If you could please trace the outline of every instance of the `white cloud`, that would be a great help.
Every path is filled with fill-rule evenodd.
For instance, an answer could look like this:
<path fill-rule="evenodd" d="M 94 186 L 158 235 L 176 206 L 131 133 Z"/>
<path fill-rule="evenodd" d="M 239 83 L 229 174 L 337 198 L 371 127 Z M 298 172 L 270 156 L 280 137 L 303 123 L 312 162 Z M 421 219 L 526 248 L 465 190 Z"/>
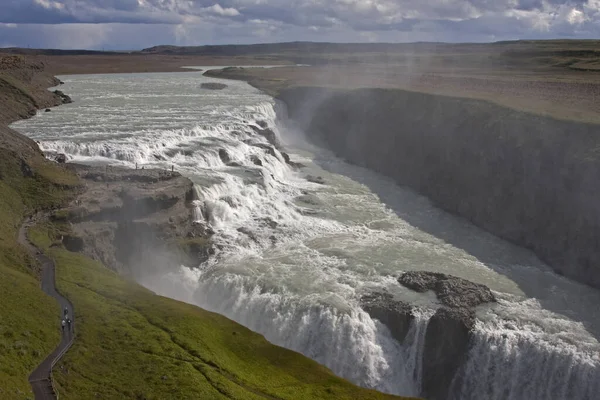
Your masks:
<path fill-rule="evenodd" d="M 234 8 L 223 8 L 221 5 L 217 4 L 212 5 L 214 6 L 204 8 L 204 10 L 206 10 L 215 14 L 222 16 L 231 17 L 240 15 L 239 11 Z"/>
<path fill-rule="evenodd" d="M 586 17 L 582 11 L 576 9 L 572 9 L 566 14 L 566 19 L 569 23 L 573 25 L 577 24 L 581 24 L 586 21 Z"/>
<path fill-rule="evenodd" d="M 46 9 L 52 9 L 61 10 L 65 8 L 65 4 L 62 3 L 58 1 L 46 0 L 34 0 L 34 3 Z"/>

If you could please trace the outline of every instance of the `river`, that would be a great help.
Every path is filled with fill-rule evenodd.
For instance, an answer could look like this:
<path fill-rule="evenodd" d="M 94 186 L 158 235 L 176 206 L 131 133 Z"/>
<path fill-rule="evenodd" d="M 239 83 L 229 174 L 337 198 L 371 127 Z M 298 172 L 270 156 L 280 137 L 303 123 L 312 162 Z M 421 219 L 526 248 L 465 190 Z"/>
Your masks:
<path fill-rule="evenodd" d="M 530 252 L 514 246 L 432 206 L 428 200 L 372 172 L 348 164 L 306 141 L 303 134 L 285 118 L 285 109 L 273 99 L 243 82 L 210 79 L 197 72 L 63 76 L 62 90 L 73 97 L 74 102 L 13 124 L 14 128 L 40 142 L 42 149 L 50 153 L 65 153 L 72 162 L 175 169 L 194 181 L 197 194 L 197 219 L 209 218 L 218 252 L 207 262 L 198 266 L 166 265 L 162 274 L 140 278 L 140 282 L 155 292 L 220 313 L 264 335 L 271 342 L 300 352 L 331 368 L 335 373 L 363 386 L 395 394 L 419 395 L 422 346 L 428 319 L 439 305 L 432 293 L 418 294 L 400 286 L 395 278 L 404 271 L 417 270 L 444 272 L 489 286 L 500 300 L 493 306 L 481 306 L 466 367 L 468 375 L 457 391 L 459 399 L 597 399 L 600 392 L 600 292 L 557 275 Z M 359 306 L 360 295 L 383 289 L 416 307 L 414 324 L 403 344 L 395 342 L 386 326 L 371 318 Z M 302 170 L 289 167 L 278 150 L 271 156 L 260 146 L 268 143 L 251 128 L 264 121 L 279 135 L 293 161 L 305 164 Z M 229 86 L 220 92 L 200 88 L 202 82 L 223 82 Z M 225 165 L 218 152 L 225 149 L 234 166 Z M 324 183 L 314 183 L 308 176 L 321 177 Z"/>

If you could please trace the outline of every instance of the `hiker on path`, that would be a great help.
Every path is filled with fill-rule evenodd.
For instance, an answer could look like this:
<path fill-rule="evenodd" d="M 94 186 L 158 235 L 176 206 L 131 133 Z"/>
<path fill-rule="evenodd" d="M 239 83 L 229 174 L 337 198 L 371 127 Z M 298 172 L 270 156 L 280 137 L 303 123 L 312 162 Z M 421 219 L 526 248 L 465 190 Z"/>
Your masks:
<path fill-rule="evenodd" d="M 72 329 L 72 322 L 70 318 L 67 318 L 67 322 L 69 330 L 70 332 Z"/>
<path fill-rule="evenodd" d="M 63 319 L 61 323 L 62 330 L 64 333 L 65 324 L 66 326 L 66 321 Z"/>
<path fill-rule="evenodd" d="M 67 316 L 68 314 L 68 308 L 66 307 L 64 307 L 64 316 Z"/>

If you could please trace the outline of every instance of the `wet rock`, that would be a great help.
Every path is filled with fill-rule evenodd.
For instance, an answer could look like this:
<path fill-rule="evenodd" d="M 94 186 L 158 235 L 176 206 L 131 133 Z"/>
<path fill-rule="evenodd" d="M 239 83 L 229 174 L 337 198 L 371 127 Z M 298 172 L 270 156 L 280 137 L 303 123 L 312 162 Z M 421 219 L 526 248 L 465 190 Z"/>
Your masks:
<path fill-rule="evenodd" d="M 298 212 L 303 215 L 306 216 L 313 216 L 318 215 L 318 212 L 316 210 L 308 209 L 299 209 Z"/>
<path fill-rule="evenodd" d="M 161 161 L 166 161 L 166 158 L 163 156 L 159 154 L 155 153 L 154 155 L 153 153 L 153 156 L 156 160 Z"/>
<path fill-rule="evenodd" d="M 279 140 L 276 135 L 274 131 L 270 129 L 266 129 L 258 131 L 258 135 L 259 134 L 267 139 L 267 141 L 273 145 L 277 148 L 281 147 Z"/>
<path fill-rule="evenodd" d="M 258 134 L 262 136 L 271 144 L 277 148 L 281 148 L 281 145 L 277 136 L 273 130 L 269 128 L 263 129 L 259 127 L 252 125 L 251 124 L 251 128 Z"/>
<path fill-rule="evenodd" d="M 376 319 L 388 327 L 393 337 L 401 344 L 404 340 L 410 327 L 413 318 L 409 304 L 394 300 L 392 295 L 386 292 L 376 292 L 362 296 L 360 300 L 361 308 L 371 316 L 371 318 Z"/>
<path fill-rule="evenodd" d="M 307 194 L 297 197 L 297 200 L 304 203 L 317 206 L 321 204 L 321 202 L 318 198 L 317 196 L 310 194 Z"/>
<path fill-rule="evenodd" d="M 309 182 L 315 183 L 323 185 L 325 184 L 325 181 L 323 177 L 319 176 L 307 175 L 306 178 Z"/>
<path fill-rule="evenodd" d="M 256 242 L 258 242 L 258 240 L 254 233 L 247 228 L 243 227 L 241 227 L 237 229 L 237 231 L 246 235 L 253 241 Z"/>
<path fill-rule="evenodd" d="M 58 163 L 66 163 L 67 159 L 66 155 L 62 153 L 60 154 L 59 154 L 55 157 L 55 161 Z"/>
<path fill-rule="evenodd" d="M 261 220 L 266 223 L 271 229 L 275 229 L 277 228 L 279 224 L 277 222 L 270 218 L 265 218 Z"/>
<path fill-rule="evenodd" d="M 251 154 L 250 159 L 252 162 L 254 164 L 258 166 L 263 166 L 262 160 L 257 156 L 256 155 L 252 155 Z"/>
<path fill-rule="evenodd" d="M 252 146 L 260 148 L 265 150 L 267 154 L 277 158 L 276 151 L 274 150 L 276 149 L 271 146 L 261 143 L 254 143 L 256 144 L 252 144 Z"/>
<path fill-rule="evenodd" d="M 197 266 L 208 258 L 213 250 L 210 238 L 212 234 L 206 223 L 196 221 L 195 190 L 192 182 L 179 174 L 153 169 L 138 170 L 115 167 L 95 167 L 73 164 L 68 164 L 85 182 L 85 189 L 66 211 L 72 230 L 63 237 L 63 244 L 72 251 L 80 251 L 88 256 L 104 263 L 107 267 L 130 276 L 135 276 L 155 273 L 167 266 L 182 265 Z"/>
<path fill-rule="evenodd" d="M 214 82 L 208 82 L 207 83 L 203 83 L 199 86 L 203 89 L 212 90 L 222 90 L 228 87 L 226 84 Z"/>
<path fill-rule="evenodd" d="M 266 129 L 268 127 L 268 123 L 267 122 L 263 120 L 258 120 L 260 121 L 256 121 L 256 124 L 260 127 L 264 129 Z"/>
<path fill-rule="evenodd" d="M 425 349 L 423 355 L 423 371 L 422 394 L 425 398 L 438 400 L 446 399 L 453 396 L 449 392 L 453 381 L 458 382 L 461 378 L 461 368 L 468 355 L 470 336 L 475 323 L 475 307 L 481 304 L 496 301 L 495 297 L 489 288 L 484 285 L 474 283 L 464 279 L 445 274 L 423 271 L 412 271 L 404 273 L 398 280 L 399 283 L 408 288 L 421 293 L 431 290 L 435 292 L 438 299 L 444 306 L 436 311 L 428 323 L 425 339 Z"/>
<path fill-rule="evenodd" d="M 231 162 L 231 158 L 228 152 L 224 149 L 219 149 L 218 154 L 221 160 L 224 164 L 227 164 Z"/>
<path fill-rule="evenodd" d="M 423 271 L 410 271 L 403 274 L 398 280 L 399 283 L 412 290 L 419 292 L 424 292 L 431 290 L 435 292 L 438 300 L 448 307 L 457 308 L 473 308 L 481 304 L 496 301 L 495 297 L 489 288 L 484 285 L 474 283 L 464 279 L 445 274 Z"/>
<path fill-rule="evenodd" d="M 237 208 L 238 205 L 234 198 L 230 196 L 224 196 L 220 198 L 220 199 L 225 202 L 232 208 Z"/>
<path fill-rule="evenodd" d="M 242 164 L 241 164 L 237 162 L 231 162 L 227 163 L 227 166 L 232 167 L 242 167 Z"/>
<path fill-rule="evenodd" d="M 426 331 L 424 352 L 423 353 L 422 396 L 428 399 L 439 400 L 444 400 L 452 397 L 449 392 L 454 379 L 460 380 L 460 370 L 468 356 L 470 332 L 474 325 L 475 319 L 474 312 L 465 308 L 455 309 L 444 307 L 438 310 L 431 318 Z"/>
<path fill-rule="evenodd" d="M 53 93 L 59 97 L 60 97 L 62 103 L 65 104 L 72 103 L 72 99 L 67 95 L 63 92 L 59 90 L 55 90 Z"/>
<path fill-rule="evenodd" d="M 51 109 L 47 108 L 46 110 L 45 108 L 45 112 L 51 112 Z"/>
<path fill-rule="evenodd" d="M 287 164 L 294 168 L 298 168 L 297 169 L 305 167 L 305 165 L 304 164 L 291 161 L 289 154 L 285 153 L 286 152 L 281 152 L 281 154 Z"/>

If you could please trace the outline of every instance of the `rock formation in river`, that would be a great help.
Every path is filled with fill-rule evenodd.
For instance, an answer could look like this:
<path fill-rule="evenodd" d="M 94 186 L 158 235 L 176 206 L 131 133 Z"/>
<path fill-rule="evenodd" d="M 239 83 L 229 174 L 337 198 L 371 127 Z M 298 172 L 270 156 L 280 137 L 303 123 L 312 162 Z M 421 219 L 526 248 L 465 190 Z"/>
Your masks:
<path fill-rule="evenodd" d="M 414 318 L 411 312 L 413 308 L 408 304 L 393 299 L 392 295 L 386 292 L 375 292 L 363 296 L 360 301 L 362 309 L 373 318 L 378 320 L 387 326 L 393 336 L 399 343 L 403 342 L 408 332 L 410 325 Z"/>
<path fill-rule="evenodd" d="M 495 297 L 489 288 L 484 285 L 474 283 L 464 279 L 445 274 L 423 271 L 410 271 L 403 274 L 398 280 L 399 283 L 412 290 L 422 293 L 430 290 L 434 291 L 439 301 L 448 307 L 455 308 L 464 308 L 471 309 L 481 304 L 491 302 L 495 302 Z"/>
<path fill-rule="evenodd" d="M 202 84 L 200 85 L 202 89 L 213 90 L 222 90 L 228 87 L 227 86 L 227 85 L 222 83 L 214 82 L 208 82 L 204 83 L 200 83 Z"/>
<path fill-rule="evenodd" d="M 74 237 L 64 238 L 77 245 L 73 248 L 66 243 L 73 250 L 82 252 L 119 272 L 129 275 L 140 276 L 174 265 L 184 264 L 196 267 L 211 254 L 210 236 L 211 232 L 204 224 L 193 221 L 191 203 L 194 198 L 193 183 L 176 172 L 149 169 L 137 170 L 112 167 L 94 167 L 68 164 L 85 181 L 85 190 L 67 210 L 66 218 L 71 222 Z"/>
<path fill-rule="evenodd" d="M 600 160 L 596 150 L 599 146 L 598 125 L 556 119 L 514 110 L 484 101 L 389 89 L 361 89 L 349 91 L 334 91 L 321 88 L 300 87 L 282 90 L 278 97 L 288 105 L 288 114 L 316 141 L 350 162 L 374 170 L 416 190 L 434 201 L 439 207 L 462 216 L 492 233 L 532 250 L 558 272 L 581 282 L 600 288 L 600 207 L 597 200 L 600 196 L 599 172 Z"/>
<path fill-rule="evenodd" d="M 445 274 L 422 271 L 411 271 L 403 274 L 398 280 L 400 284 L 418 292 L 434 291 L 439 301 L 443 304 L 430 319 L 426 328 L 422 364 L 422 395 L 429 399 L 444 400 L 449 397 L 453 382 L 461 380 L 461 369 L 467 358 L 471 337 L 470 333 L 475 323 L 475 308 L 479 305 L 495 301 L 495 297 L 488 287 Z M 399 343 L 403 343 L 414 319 L 411 305 L 394 299 L 392 295 L 386 292 L 376 292 L 362 296 L 360 302 L 364 311 L 388 327 L 392 335 Z"/>
<path fill-rule="evenodd" d="M 469 348 L 470 332 L 475 322 L 475 308 L 482 304 L 496 301 L 495 297 L 488 287 L 460 278 L 445 274 L 423 271 L 408 271 L 398 278 L 398 282 L 409 289 L 422 293 L 431 290 L 435 293 L 437 298 L 444 306 L 437 310 L 431 318 L 427 327 L 423 357 L 423 371 L 422 392 L 425 397 L 431 399 L 447 399 L 452 382 L 455 378 L 460 379 L 460 368 L 466 360 Z"/>

